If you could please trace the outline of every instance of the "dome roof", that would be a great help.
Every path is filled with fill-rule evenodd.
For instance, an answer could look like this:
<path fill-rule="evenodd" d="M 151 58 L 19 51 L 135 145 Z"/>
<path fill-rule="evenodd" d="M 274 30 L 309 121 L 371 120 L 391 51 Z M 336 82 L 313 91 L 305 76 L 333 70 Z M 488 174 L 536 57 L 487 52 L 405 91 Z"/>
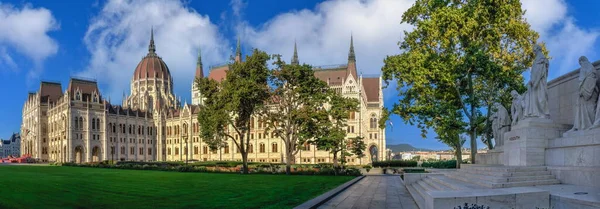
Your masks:
<path fill-rule="evenodd" d="M 152 29 L 148 53 L 139 63 L 136 68 L 133 76 L 133 80 L 139 80 L 149 78 L 149 79 L 156 78 L 165 80 L 170 81 L 172 80 L 171 75 L 169 69 L 164 61 L 157 55 L 155 51 L 156 51 L 153 38 L 153 31 Z"/>

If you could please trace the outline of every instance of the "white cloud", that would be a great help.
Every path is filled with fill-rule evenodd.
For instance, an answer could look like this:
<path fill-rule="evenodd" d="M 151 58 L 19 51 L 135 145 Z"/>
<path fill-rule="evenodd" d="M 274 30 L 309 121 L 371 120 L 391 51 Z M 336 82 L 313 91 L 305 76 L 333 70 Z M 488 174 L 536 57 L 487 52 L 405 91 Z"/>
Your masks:
<path fill-rule="evenodd" d="M 175 92 L 186 95 L 177 95 L 188 98 L 195 69 L 197 50 L 200 46 L 202 50 L 202 56 L 205 72 L 209 65 L 227 61 L 230 53 L 228 49 L 229 44 L 218 31 L 218 27 L 211 22 L 209 17 L 200 14 L 179 1 L 154 0 L 150 1 L 130 1 L 114 0 L 106 3 L 100 13 L 91 22 L 84 38 L 85 44 L 91 54 L 90 62 L 86 70 L 80 73 L 81 76 L 97 78 L 100 84 L 107 84 L 103 93 L 106 96 L 111 96 L 113 103 L 120 101 L 122 92 L 127 91 L 135 68 L 143 56 L 147 55 L 151 27 L 154 27 L 154 35 L 157 54 L 163 58 L 170 70 L 174 80 Z"/>
<path fill-rule="evenodd" d="M 13 5 L 0 3 L 0 64 L 4 64 L 11 68 L 16 68 L 17 66 L 12 57 L 11 52 L 16 52 L 27 57 L 33 61 L 36 69 L 29 72 L 29 76 L 37 76 L 41 67 L 41 63 L 47 58 L 57 53 L 58 49 L 58 44 L 47 33 L 58 29 L 59 25 L 49 10 L 44 8 L 33 8 L 31 5 L 27 4 L 21 8 L 14 7 Z"/>
<path fill-rule="evenodd" d="M 258 27 L 253 27 L 242 23 L 242 40 L 245 44 L 272 53 L 281 54 L 288 62 L 293 52 L 294 39 L 297 43 L 300 61 L 314 65 L 345 64 L 347 60 L 351 33 L 353 34 L 358 70 L 366 74 L 379 74 L 386 55 L 399 54 L 397 43 L 403 36 L 403 30 L 410 30 L 412 26 L 401 24 L 401 14 L 413 4 L 413 0 L 333 0 L 321 3 L 311 10 L 307 9 L 280 14 Z"/>
<path fill-rule="evenodd" d="M 579 67 L 577 60 L 580 56 L 584 55 L 593 60 L 596 55 L 594 51 L 594 45 L 600 33 L 597 31 L 583 28 L 577 25 L 574 17 L 568 13 L 567 4 L 562 0 L 549 0 L 545 1 L 539 0 L 522 0 L 523 9 L 527 10 L 525 16 L 528 22 L 531 24 L 532 28 L 540 33 L 540 41 L 545 42 L 552 58 L 550 69 L 550 78 L 554 78 L 573 70 Z"/>

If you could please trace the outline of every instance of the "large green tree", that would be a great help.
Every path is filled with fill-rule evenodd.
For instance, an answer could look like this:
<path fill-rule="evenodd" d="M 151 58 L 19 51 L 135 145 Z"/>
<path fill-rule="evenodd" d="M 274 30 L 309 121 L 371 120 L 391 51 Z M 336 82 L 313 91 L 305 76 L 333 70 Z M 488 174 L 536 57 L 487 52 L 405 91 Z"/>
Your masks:
<path fill-rule="evenodd" d="M 217 148 L 226 140 L 232 140 L 241 154 L 243 163 L 242 173 L 248 173 L 248 154 L 250 147 L 250 129 L 253 115 L 260 112 L 266 102 L 270 97 L 268 83 L 268 77 L 270 72 L 267 65 L 267 61 L 270 60 L 270 56 L 264 52 L 255 49 L 251 56 L 247 56 L 245 62 L 235 62 L 230 65 L 224 80 L 219 82 L 209 78 L 203 78 L 196 81 L 201 93 L 205 99 L 203 104 L 200 109 L 198 117 L 201 136 L 208 145 L 212 148 Z"/>
<path fill-rule="evenodd" d="M 404 39 L 399 44 L 402 54 L 387 57 L 382 71 L 384 79 L 388 82 L 395 79 L 398 85 L 400 99 L 391 112 L 401 115 L 406 122 L 417 125 L 425 132 L 434 127 L 433 119 L 445 113 L 433 109 L 436 103 L 453 97 L 458 103 L 450 105 L 447 112 L 460 111 L 462 118 L 466 123 L 465 131 L 470 137 L 471 159 L 474 163 L 477 149 L 477 129 L 483 111 L 487 111 L 480 91 L 485 88 L 495 88 L 495 90 L 519 88 L 523 82 L 522 74 L 527 67 L 531 65 L 533 58 L 533 48 L 539 35 L 533 30 L 523 17 L 524 13 L 519 0 L 475 0 L 471 1 L 449 0 L 418 0 L 403 14 L 402 22 L 415 26 L 414 30 L 405 33 Z"/>
<path fill-rule="evenodd" d="M 275 63 L 276 69 L 272 70 L 270 81 L 271 91 L 270 91 L 272 99 L 261 115 L 267 126 L 266 130 L 271 131 L 276 137 L 280 138 L 285 146 L 286 164 L 286 173 L 290 175 L 291 169 L 291 165 L 294 161 L 296 155 L 302 146 L 310 139 L 314 137 L 309 129 L 312 128 L 313 120 L 320 119 L 314 114 L 318 114 L 317 108 L 327 101 L 327 93 L 329 88 L 325 82 L 315 77 L 311 65 L 287 64 L 278 57 Z"/>
<path fill-rule="evenodd" d="M 328 118 L 328 120 L 316 120 L 322 124 L 314 126 L 319 128 L 317 129 L 312 143 L 316 144 L 319 149 L 323 149 L 329 151 L 333 156 L 333 162 L 336 169 L 340 167 L 339 165 L 338 154 L 343 153 L 348 141 L 346 137 L 348 132 L 347 127 L 347 121 L 351 112 L 356 112 L 358 109 L 359 101 L 354 98 L 347 98 L 332 91 L 330 91 L 328 105 L 330 107 L 319 109 L 315 116 L 318 118 Z"/>

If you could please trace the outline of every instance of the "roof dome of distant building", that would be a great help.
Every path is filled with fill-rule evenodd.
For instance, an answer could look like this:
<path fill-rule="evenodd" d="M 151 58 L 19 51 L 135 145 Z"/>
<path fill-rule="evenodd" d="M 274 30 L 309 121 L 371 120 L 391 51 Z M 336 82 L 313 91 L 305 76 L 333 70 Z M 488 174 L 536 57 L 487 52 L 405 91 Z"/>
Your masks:
<path fill-rule="evenodd" d="M 133 80 L 153 79 L 155 78 L 164 80 L 171 81 L 172 79 L 169 68 L 163 60 L 156 53 L 156 48 L 154 44 L 153 33 L 153 29 L 151 33 L 151 38 L 149 46 L 148 53 L 139 63 L 136 68 L 133 76 Z"/>

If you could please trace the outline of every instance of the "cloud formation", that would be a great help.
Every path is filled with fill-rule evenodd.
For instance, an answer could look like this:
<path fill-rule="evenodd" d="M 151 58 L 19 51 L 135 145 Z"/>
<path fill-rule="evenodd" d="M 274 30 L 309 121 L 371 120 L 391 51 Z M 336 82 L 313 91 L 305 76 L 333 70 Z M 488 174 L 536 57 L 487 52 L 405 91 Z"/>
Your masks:
<path fill-rule="evenodd" d="M 174 80 L 175 92 L 189 94 L 196 64 L 197 49 L 201 49 L 204 68 L 207 69 L 209 65 L 227 61 L 230 53 L 228 49 L 229 43 L 219 32 L 218 27 L 212 23 L 209 17 L 198 13 L 179 1 L 154 0 L 150 1 L 127 1 L 115 0 L 106 2 L 99 14 L 92 19 L 84 38 L 84 42 L 91 55 L 90 62 L 86 70 L 80 73 L 80 76 L 96 78 L 100 84 L 109 84 L 102 87 L 104 96 L 111 96 L 113 104 L 119 102 L 123 91 L 127 91 L 136 66 L 147 53 L 151 27 L 153 27 L 157 54 L 163 58 L 170 70 Z M 177 95 L 188 99 L 190 95 Z"/>
<path fill-rule="evenodd" d="M 56 41 L 48 35 L 49 31 L 59 30 L 59 25 L 49 10 L 44 8 L 34 8 L 29 4 L 24 5 L 21 9 L 9 4 L 4 4 L 0 2 L 0 66 L 6 66 L 10 69 L 15 69 L 18 67 L 13 58 L 17 54 L 25 56 L 33 61 L 35 66 L 33 70 L 29 71 L 29 76 L 38 76 L 42 64 L 45 59 L 57 53 L 58 49 L 58 45 Z"/>
<path fill-rule="evenodd" d="M 522 5 L 526 12 L 525 17 L 530 24 L 532 28 L 540 33 L 540 41 L 545 42 L 552 58 L 549 75 L 551 79 L 578 68 L 578 58 L 583 55 L 588 56 L 592 61 L 596 54 L 594 48 L 597 39 L 600 34 L 597 30 L 592 30 L 583 28 L 577 25 L 576 21 L 572 15 L 568 14 L 567 4 L 562 0 L 549 0 L 545 1 L 535 0 L 522 0 Z"/>
<path fill-rule="evenodd" d="M 281 54 L 288 62 L 293 52 L 294 40 L 297 44 L 300 61 L 314 65 L 345 64 L 347 60 L 351 34 L 353 35 L 357 62 L 359 72 L 366 74 L 380 74 L 380 70 L 383 65 L 383 59 L 386 55 L 399 54 L 397 43 L 403 36 L 403 31 L 412 29 L 410 25 L 400 24 L 401 14 L 413 4 L 413 0 L 333 0 L 320 3 L 313 9 L 287 12 L 278 15 L 262 25 L 255 27 L 242 23 L 242 41 L 254 48 L 258 48 L 271 53 Z"/>

